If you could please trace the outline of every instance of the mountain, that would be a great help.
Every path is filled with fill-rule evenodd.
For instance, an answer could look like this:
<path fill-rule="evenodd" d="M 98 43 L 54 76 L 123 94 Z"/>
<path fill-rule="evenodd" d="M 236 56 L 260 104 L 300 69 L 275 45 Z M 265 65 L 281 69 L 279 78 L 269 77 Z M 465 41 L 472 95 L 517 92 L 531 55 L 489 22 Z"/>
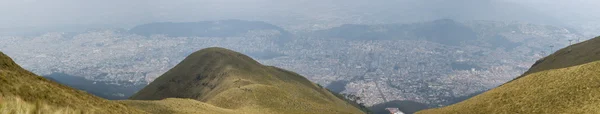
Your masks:
<path fill-rule="evenodd" d="M 534 64 L 530 70 L 522 76 L 505 84 L 459 103 L 441 108 L 417 112 L 426 114 L 431 113 L 533 113 L 590 113 L 599 112 L 600 98 L 599 94 L 600 80 L 600 62 L 597 58 L 599 53 L 598 48 L 600 48 L 600 37 L 596 38 L 564 48 L 547 57 L 540 60 Z"/>
<path fill-rule="evenodd" d="M 146 112 L 118 103 L 112 102 L 66 86 L 58 84 L 57 83 L 36 75 L 22 68 L 18 65 L 10 58 L 0 51 L 0 102 L 0 113 L 70 113 L 129 113 L 133 114 Z"/>
<path fill-rule="evenodd" d="M 140 35 L 149 36 L 156 34 L 163 34 L 172 37 L 229 37 L 240 36 L 247 33 L 252 31 L 265 30 L 275 30 L 280 36 L 285 37 L 289 37 L 291 34 L 282 28 L 271 24 L 259 21 L 228 20 L 221 20 L 219 21 L 210 21 L 188 22 L 164 22 L 150 23 L 136 26 L 128 31 L 128 32 Z"/>
<path fill-rule="evenodd" d="M 173 68 L 162 75 L 130 98 L 132 101 L 124 101 L 125 103 L 145 109 L 151 109 L 148 104 L 163 106 L 171 106 L 176 104 L 169 104 L 164 102 L 171 102 L 178 103 L 166 98 L 181 98 L 176 100 L 193 99 L 194 103 L 189 104 L 201 104 L 212 111 L 224 111 L 233 110 L 237 112 L 258 113 L 350 113 L 365 113 L 357 108 L 323 88 L 296 73 L 275 67 L 262 65 L 256 61 L 247 56 L 237 52 L 222 48 L 206 48 L 191 54 Z M 161 101 L 140 101 L 138 100 L 163 100 Z"/>
<path fill-rule="evenodd" d="M 522 42 L 511 41 L 508 37 L 516 32 L 519 28 L 519 24 L 511 23 L 504 23 L 489 21 L 470 21 L 460 22 L 449 19 L 438 20 L 419 23 L 405 24 L 390 24 L 368 25 L 361 25 L 349 24 L 315 32 L 314 34 L 319 37 L 330 38 L 339 38 L 353 40 L 421 40 L 439 43 L 451 46 L 458 46 L 468 44 L 470 45 L 477 44 L 487 47 L 493 48 L 502 47 L 508 49 L 512 49 L 522 45 Z M 544 30 L 548 28 L 540 28 Z"/>

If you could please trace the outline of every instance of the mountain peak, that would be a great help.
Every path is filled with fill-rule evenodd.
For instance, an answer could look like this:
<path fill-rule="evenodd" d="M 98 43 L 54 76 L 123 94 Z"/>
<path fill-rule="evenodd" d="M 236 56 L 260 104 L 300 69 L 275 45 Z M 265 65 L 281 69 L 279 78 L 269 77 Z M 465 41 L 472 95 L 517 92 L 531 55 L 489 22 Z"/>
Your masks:
<path fill-rule="evenodd" d="M 249 64 L 259 64 L 258 62 L 254 60 L 250 57 L 238 52 L 237 52 L 227 49 L 219 47 L 209 47 L 211 48 L 206 48 L 195 52 L 189 55 L 184 61 L 187 60 L 221 60 L 238 62 L 243 61 L 248 63 Z"/>
<path fill-rule="evenodd" d="M 142 100 L 158 100 L 166 98 L 189 98 L 204 101 L 212 96 L 211 92 L 220 92 L 225 90 L 218 89 L 221 85 L 228 86 L 222 88 L 229 88 L 232 86 L 238 87 L 246 85 L 266 82 L 274 78 L 263 74 L 265 74 L 264 66 L 246 55 L 228 49 L 217 47 L 210 47 L 194 52 L 177 65 L 156 79 L 149 85 L 131 97 L 131 99 Z M 230 85 L 226 80 L 230 79 L 235 79 L 237 83 Z"/>
<path fill-rule="evenodd" d="M 361 113 L 362 111 L 326 90 L 327 89 L 318 86 L 307 79 L 293 72 L 270 66 L 265 66 L 261 64 L 249 57 L 240 53 L 222 48 L 214 47 L 200 50 L 191 54 L 176 66 L 165 73 L 137 93 L 129 98 L 133 100 L 161 100 L 169 98 L 182 98 L 191 99 L 206 103 L 220 108 L 259 113 L 296 113 L 300 112 L 309 113 Z M 257 109 L 249 111 L 245 109 Z"/>

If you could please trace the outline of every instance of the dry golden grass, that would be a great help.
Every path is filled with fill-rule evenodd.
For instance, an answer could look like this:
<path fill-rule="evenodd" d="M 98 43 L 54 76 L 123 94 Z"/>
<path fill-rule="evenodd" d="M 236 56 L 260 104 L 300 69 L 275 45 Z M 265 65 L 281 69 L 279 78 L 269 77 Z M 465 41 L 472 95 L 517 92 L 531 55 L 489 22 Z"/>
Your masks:
<path fill-rule="evenodd" d="M 356 114 L 362 112 L 350 112 L 354 110 L 340 111 L 337 109 L 350 109 L 355 108 L 350 105 L 342 107 L 328 106 L 328 104 L 323 104 L 315 103 L 314 99 L 299 99 L 292 95 L 294 90 L 286 91 L 282 91 L 276 88 L 257 84 L 253 84 L 242 87 L 237 90 L 235 89 L 222 92 L 223 95 L 218 95 L 214 98 L 206 102 L 201 102 L 197 100 L 189 99 L 169 98 L 162 100 L 123 100 L 118 102 L 150 112 L 150 113 L 161 114 L 167 113 L 171 114 L 195 114 L 199 113 L 208 114 L 234 114 L 238 113 L 251 114 L 303 114 L 312 113 L 335 114 Z M 253 90 L 253 93 L 248 93 L 244 89 L 248 89 Z M 320 102 L 326 102 L 323 98 Z M 254 100 L 256 99 L 263 99 L 261 100 Z"/>
<path fill-rule="evenodd" d="M 221 48 L 207 48 L 194 53 L 189 56 L 176 66 L 158 78 L 149 85 L 131 97 L 134 100 L 159 100 L 167 98 L 187 98 L 197 100 L 227 110 L 242 111 L 246 113 L 273 113 L 278 114 L 282 113 L 289 114 L 323 113 L 330 114 L 358 114 L 363 112 L 357 108 L 343 100 L 338 98 L 327 90 L 318 86 L 302 76 L 292 72 L 274 67 L 262 65 L 245 55 L 229 50 Z"/>
<path fill-rule="evenodd" d="M 127 114 L 146 113 L 138 109 L 128 107 L 122 104 L 112 102 L 92 95 L 85 92 L 52 82 L 23 69 L 11 60 L 12 59 L 0 52 L 0 96 L 4 96 L 2 104 L 2 110 L 15 110 L 15 106 L 17 108 L 21 107 L 25 110 L 33 109 L 38 110 L 47 110 L 43 107 L 48 107 L 57 108 L 58 111 L 65 109 L 65 111 L 78 110 L 87 113 L 100 113 L 104 114 L 109 113 L 129 113 Z"/>
<path fill-rule="evenodd" d="M 40 102 L 34 103 L 26 102 L 19 98 L 20 97 L 11 96 L 9 97 L 3 97 L 3 99 L 0 103 L 0 114 L 91 114 L 95 112 L 92 110 L 86 110 L 85 112 L 81 110 L 78 110 L 67 107 L 59 107 Z"/>
<path fill-rule="evenodd" d="M 156 114 L 234 114 L 236 111 L 221 108 L 205 103 L 196 100 L 190 99 L 167 98 L 169 99 L 151 101 L 149 100 L 128 100 L 116 101 L 118 102 L 147 111 L 148 112 Z"/>
<path fill-rule="evenodd" d="M 571 113 L 575 114 L 592 113 L 600 113 L 600 61 L 566 68 L 542 71 L 525 76 L 521 78 L 505 84 L 489 91 L 462 102 L 442 108 L 433 109 L 417 112 L 420 114 L 443 114 L 447 113 L 452 114 L 485 114 L 494 113 L 517 114 L 521 114 L 538 113 L 542 114 L 561 113 Z"/>

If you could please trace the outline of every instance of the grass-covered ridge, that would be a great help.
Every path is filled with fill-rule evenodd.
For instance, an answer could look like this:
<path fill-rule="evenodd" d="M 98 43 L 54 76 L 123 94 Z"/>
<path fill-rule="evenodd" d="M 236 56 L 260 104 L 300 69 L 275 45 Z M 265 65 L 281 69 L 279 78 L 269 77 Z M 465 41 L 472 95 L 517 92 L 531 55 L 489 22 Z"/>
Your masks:
<path fill-rule="evenodd" d="M 524 76 L 523 77 L 503 85 L 467 100 L 456 104 L 441 108 L 417 112 L 423 114 L 463 113 L 479 113 L 483 114 L 492 113 L 509 113 L 513 114 L 520 113 L 600 113 L 600 82 L 600 61 L 559 69 L 541 71 Z"/>
<path fill-rule="evenodd" d="M 537 61 L 524 75 L 542 71 L 546 70 L 564 68 L 583 64 L 600 60 L 600 36 L 592 39 L 579 43 L 563 48 L 548 56 Z"/>
<path fill-rule="evenodd" d="M 279 113 L 292 114 L 321 113 L 333 114 L 344 113 L 365 113 L 354 106 L 336 96 L 324 88 L 319 87 L 302 76 L 293 72 L 270 66 L 264 66 L 247 56 L 237 52 L 222 48 L 208 48 L 193 53 L 176 66 L 158 78 L 149 85 L 131 97 L 132 100 L 160 100 L 168 98 L 185 98 L 192 99 L 223 109 L 213 109 L 216 110 L 231 110 L 252 113 Z M 132 105 L 137 104 L 128 103 Z"/>
<path fill-rule="evenodd" d="M 52 82 L 23 69 L 10 58 L 4 54 L 0 52 L 0 97 L 3 99 L 0 102 L 0 112 L 12 112 L 18 109 L 19 111 L 14 113 L 26 111 L 30 112 L 50 110 L 65 111 L 61 113 L 129 113 L 133 114 L 138 113 L 145 113 L 143 111 L 125 106 L 125 105 L 109 101 L 69 87 Z"/>

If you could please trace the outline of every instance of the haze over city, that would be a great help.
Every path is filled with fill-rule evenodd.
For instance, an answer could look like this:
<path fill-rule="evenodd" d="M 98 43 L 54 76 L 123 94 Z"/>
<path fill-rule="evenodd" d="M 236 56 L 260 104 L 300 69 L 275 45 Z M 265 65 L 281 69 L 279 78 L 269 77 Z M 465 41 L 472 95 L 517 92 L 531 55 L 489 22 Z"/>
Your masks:
<path fill-rule="evenodd" d="M 306 88 L 325 99 L 335 99 L 330 102 L 332 113 L 346 105 L 354 107 L 348 113 L 360 112 L 381 114 L 390 113 L 386 108 L 397 108 L 404 113 L 414 113 L 421 110 L 450 106 L 499 87 L 540 68 L 563 68 L 583 64 L 587 62 L 569 64 L 547 63 L 549 67 L 534 65 L 545 64 L 545 58 L 573 53 L 570 47 L 588 47 L 600 33 L 600 12 L 597 8 L 600 2 L 596 0 L 380 0 L 373 1 L 355 0 L 126 0 L 83 1 L 79 0 L 1 0 L 0 8 L 0 51 L 21 67 L 37 75 L 106 100 L 155 100 L 185 96 L 221 109 L 240 111 L 227 105 L 208 101 L 216 99 L 233 99 L 235 96 L 215 97 L 210 95 L 225 91 L 209 91 L 204 89 L 224 88 L 246 92 L 259 91 L 264 88 L 244 89 L 244 85 L 229 86 L 240 82 L 254 84 L 266 80 L 273 81 L 272 76 L 296 77 L 295 73 L 309 81 L 294 78 L 304 85 L 265 85 L 276 87 L 291 87 L 280 91 L 298 90 L 298 94 L 304 94 Z M 182 82 L 193 86 L 163 88 L 174 80 L 189 78 L 183 76 L 198 76 L 197 82 Z M 249 73 L 227 77 L 236 79 L 234 84 L 225 81 L 218 83 L 205 77 L 217 77 L 237 71 Z M 209 68 L 220 69 L 225 62 L 240 68 L 234 71 L 204 71 Z M 276 113 L 278 108 L 256 103 L 242 111 L 261 112 L 253 105 L 269 107 Z M 177 95 L 150 96 L 183 89 L 191 91 Z M 210 64 L 196 61 L 230 61 Z M 309 82 L 325 89 L 321 90 L 305 84 Z M 250 78 L 255 75 L 265 75 L 265 78 Z M 242 63 L 257 69 L 245 69 Z M 123 102 L 134 107 L 137 102 Z M 214 59 L 214 55 L 230 59 Z M 280 69 L 274 71 L 270 66 Z M 257 103 L 263 99 L 255 98 Z"/>

